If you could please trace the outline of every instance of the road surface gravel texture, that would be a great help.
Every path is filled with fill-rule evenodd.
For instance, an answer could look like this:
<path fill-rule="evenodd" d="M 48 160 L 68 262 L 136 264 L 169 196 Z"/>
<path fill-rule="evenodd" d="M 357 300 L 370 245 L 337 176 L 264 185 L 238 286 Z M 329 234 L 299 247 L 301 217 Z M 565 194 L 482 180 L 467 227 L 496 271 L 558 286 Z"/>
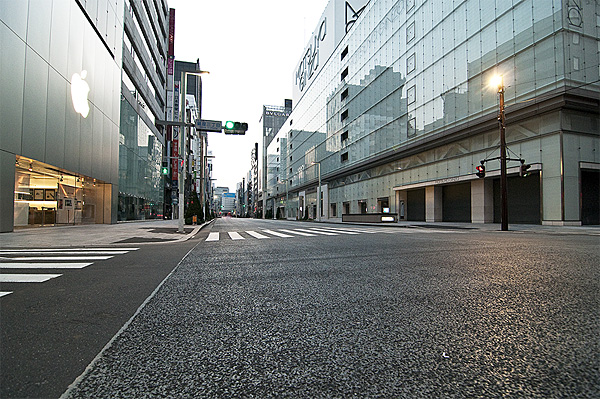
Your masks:
<path fill-rule="evenodd" d="M 412 398 L 600 398 L 600 257 L 597 236 L 526 235 L 509 231 L 460 234 L 383 234 L 235 242 L 199 243 L 137 315 L 62 397 L 69 398 L 203 398 L 337 398 L 360 397 Z"/>

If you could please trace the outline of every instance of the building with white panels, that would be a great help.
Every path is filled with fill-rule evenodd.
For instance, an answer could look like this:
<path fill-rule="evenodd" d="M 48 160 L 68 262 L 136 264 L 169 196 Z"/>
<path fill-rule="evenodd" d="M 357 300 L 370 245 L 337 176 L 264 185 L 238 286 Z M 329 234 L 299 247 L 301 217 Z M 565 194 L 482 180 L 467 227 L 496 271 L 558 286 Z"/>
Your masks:
<path fill-rule="evenodd" d="M 508 157 L 517 160 L 508 162 L 508 214 L 510 223 L 565 224 L 600 224 L 600 69 L 600 3 L 563 0 L 520 0 L 506 3 L 489 0 L 330 0 L 294 72 L 294 110 L 267 149 L 267 159 L 279 156 L 279 177 L 268 191 L 277 193 L 277 203 L 284 202 L 288 218 L 317 218 L 338 219 L 345 215 L 394 212 L 400 220 L 414 221 L 491 223 L 500 221 L 500 172 L 499 153 L 499 88 L 489 86 L 494 75 L 502 76 L 504 90 Z M 528 177 L 519 177 L 520 158 L 530 165 Z M 487 170 L 484 178 L 476 177 L 476 168 L 483 159 Z M 319 174 L 322 194 L 317 199 Z"/>

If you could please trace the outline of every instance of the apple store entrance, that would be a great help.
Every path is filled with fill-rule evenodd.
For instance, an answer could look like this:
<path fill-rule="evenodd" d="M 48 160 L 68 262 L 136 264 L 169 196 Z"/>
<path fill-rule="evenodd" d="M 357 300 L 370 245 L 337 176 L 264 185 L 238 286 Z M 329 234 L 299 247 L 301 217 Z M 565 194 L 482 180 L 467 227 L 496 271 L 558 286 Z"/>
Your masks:
<path fill-rule="evenodd" d="M 14 228 L 40 226 L 51 226 L 73 224 L 86 224 L 103 223 L 105 210 L 104 201 L 104 189 L 110 189 L 110 185 L 98 180 L 85 176 L 73 174 L 27 158 L 17 156 L 15 166 L 14 213 Z"/>

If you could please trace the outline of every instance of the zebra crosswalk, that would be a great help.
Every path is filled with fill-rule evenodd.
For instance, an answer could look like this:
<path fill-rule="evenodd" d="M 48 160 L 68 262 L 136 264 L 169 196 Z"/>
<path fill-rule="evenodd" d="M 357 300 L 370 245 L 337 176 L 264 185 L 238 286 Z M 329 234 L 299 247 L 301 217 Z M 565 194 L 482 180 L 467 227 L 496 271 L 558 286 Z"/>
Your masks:
<path fill-rule="evenodd" d="M 12 249 L 0 250 L 0 284 L 27 283 L 42 283 L 61 276 L 68 270 L 82 269 L 91 265 L 96 261 L 106 260 L 115 256 L 138 250 L 140 248 L 96 248 L 40 249 Z M 0 297 L 12 294 L 15 291 L 5 291 L 0 289 Z M 45 271 L 60 271 L 63 273 L 45 273 Z M 11 272 L 17 270 L 20 272 Z"/>
<path fill-rule="evenodd" d="M 298 228 L 272 229 L 266 229 L 258 231 L 253 230 L 237 232 L 210 232 L 204 241 L 211 242 L 226 240 L 264 239 L 281 238 L 329 236 L 352 235 L 383 233 L 396 233 L 399 229 L 373 228 L 348 228 L 326 227 L 315 227 L 313 228 Z"/>
<path fill-rule="evenodd" d="M 283 238 L 291 238 L 326 236 L 357 235 L 364 234 L 375 234 L 379 233 L 388 234 L 419 234 L 442 233 L 462 233 L 455 230 L 433 229 L 429 228 L 425 229 L 415 228 L 385 228 L 337 227 L 325 227 L 298 228 L 266 229 L 258 231 L 253 230 L 232 232 L 210 232 L 204 241 L 211 242 L 230 240 L 262 239 Z"/>

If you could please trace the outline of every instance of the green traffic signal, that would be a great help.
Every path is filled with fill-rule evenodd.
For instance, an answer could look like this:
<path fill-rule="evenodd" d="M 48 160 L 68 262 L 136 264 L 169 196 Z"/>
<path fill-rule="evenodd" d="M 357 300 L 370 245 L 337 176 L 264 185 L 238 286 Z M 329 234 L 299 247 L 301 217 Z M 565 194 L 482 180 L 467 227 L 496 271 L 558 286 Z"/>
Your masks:
<path fill-rule="evenodd" d="M 163 175 L 167 175 L 168 173 L 168 167 L 162 167 L 162 173 Z"/>
<path fill-rule="evenodd" d="M 226 121 L 225 126 L 226 129 L 233 129 L 235 124 L 234 123 L 233 121 Z"/>

